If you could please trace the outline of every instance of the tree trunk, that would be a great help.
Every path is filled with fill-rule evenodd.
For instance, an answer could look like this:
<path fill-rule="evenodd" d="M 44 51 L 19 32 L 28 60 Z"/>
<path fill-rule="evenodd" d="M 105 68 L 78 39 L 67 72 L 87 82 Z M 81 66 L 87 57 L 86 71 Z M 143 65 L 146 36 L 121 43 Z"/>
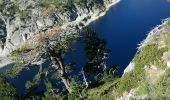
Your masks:
<path fill-rule="evenodd" d="M 41 59 L 41 63 L 39 69 L 39 73 L 42 73 L 43 61 L 42 57 Z"/>
<path fill-rule="evenodd" d="M 12 33 L 10 27 L 10 19 L 8 18 L 6 22 L 6 26 L 7 38 L 9 39 L 11 37 Z"/>
<path fill-rule="evenodd" d="M 65 70 L 65 66 L 64 65 L 63 60 L 60 53 L 56 54 L 54 50 L 52 50 L 49 48 L 48 47 L 48 52 L 53 65 L 56 67 L 58 67 L 58 70 L 61 76 L 61 79 L 69 93 L 71 93 L 71 88 L 69 80 L 67 74 Z"/>
<path fill-rule="evenodd" d="M 83 68 L 82 71 L 81 71 L 83 76 L 83 80 L 86 86 L 87 89 L 89 87 L 89 83 L 87 82 L 87 78 L 86 78 Z"/>
<path fill-rule="evenodd" d="M 61 78 L 65 86 L 69 93 L 73 92 L 71 90 L 71 89 L 69 81 L 67 77 L 63 77 L 63 75 Z"/>

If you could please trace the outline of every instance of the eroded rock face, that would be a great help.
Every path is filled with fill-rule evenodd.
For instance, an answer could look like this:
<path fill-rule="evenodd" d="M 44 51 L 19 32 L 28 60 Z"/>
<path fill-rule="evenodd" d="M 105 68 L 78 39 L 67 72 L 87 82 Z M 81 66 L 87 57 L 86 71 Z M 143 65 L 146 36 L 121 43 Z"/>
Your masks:
<path fill-rule="evenodd" d="M 5 39 L 7 35 L 4 22 L 1 20 L 0 21 L 1 25 L 0 23 L 0 52 L 1 54 L 4 48 L 4 45 L 6 41 L 6 39 Z"/>

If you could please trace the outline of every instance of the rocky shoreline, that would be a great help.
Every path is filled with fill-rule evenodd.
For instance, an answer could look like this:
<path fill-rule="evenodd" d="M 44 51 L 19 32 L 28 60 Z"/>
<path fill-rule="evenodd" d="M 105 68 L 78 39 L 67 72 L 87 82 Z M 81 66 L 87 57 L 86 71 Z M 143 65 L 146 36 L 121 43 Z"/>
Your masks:
<path fill-rule="evenodd" d="M 142 51 L 148 44 L 148 43 L 152 41 L 154 37 L 158 35 L 162 32 L 164 32 L 168 31 L 165 26 L 166 26 L 170 19 L 170 18 L 167 18 L 161 21 L 163 22 L 159 25 L 158 25 L 155 27 L 148 33 L 146 38 L 142 41 L 140 41 L 142 42 L 138 44 L 137 51 L 134 57 Z M 125 68 L 124 73 L 125 73 L 129 72 L 133 70 L 135 66 L 135 64 L 132 60 L 132 62 L 130 62 L 128 66 Z"/>
<path fill-rule="evenodd" d="M 169 72 L 170 64 L 170 18 L 165 18 L 167 19 L 162 20 L 162 23 L 153 28 L 148 34 L 146 38 L 139 44 L 138 50 L 136 54 L 130 63 L 126 68 L 122 77 L 121 78 L 120 86 L 127 85 L 128 87 L 126 88 L 124 87 L 122 92 L 118 100 L 131 99 L 142 99 L 158 98 L 158 96 L 167 97 L 161 94 L 166 94 L 167 91 L 165 91 L 169 85 L 169 76 L 166 76 L 170 74 Z M 129 80 L 125 81 L 127 80 L 125 79 L 131 79 Z M 133 83 L 137 83 L 138 84 L 133 84 Z M 155 91 L 159 91 L 160 92 L 155 92 Z"/>

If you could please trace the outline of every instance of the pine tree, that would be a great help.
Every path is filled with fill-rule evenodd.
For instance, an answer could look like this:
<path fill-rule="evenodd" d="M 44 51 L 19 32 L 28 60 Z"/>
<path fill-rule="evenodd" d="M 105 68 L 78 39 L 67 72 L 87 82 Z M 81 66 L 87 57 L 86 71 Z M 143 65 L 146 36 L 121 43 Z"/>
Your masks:
<path fill-rule="evenodd" d="M 16 88 L 12 85 L 11 84 L 11 83 L 7 81 L 8 80 L 1 75 L 0 76 L 0 99 L 3 100 L 8 100 L 17 99 L 18 97 L 18 93 L 17 95 Z"/>
<path fill-rule="evenodd" d="M 93 73 L 93 77 L 97 77 L 101 75 L 105 71 L 107 66 L 106 64 L 106 60 L 110 51 L 107 49 L 106 48 L 106 42 L 105 40 L 98 37 L 97 33 L 89 28 L 85 28 L 83 32 L 84 34 L 84 48 L 87 60 L 87 62 L 83 68 L 86 73 L 90 73 L 92 75 Z"/>

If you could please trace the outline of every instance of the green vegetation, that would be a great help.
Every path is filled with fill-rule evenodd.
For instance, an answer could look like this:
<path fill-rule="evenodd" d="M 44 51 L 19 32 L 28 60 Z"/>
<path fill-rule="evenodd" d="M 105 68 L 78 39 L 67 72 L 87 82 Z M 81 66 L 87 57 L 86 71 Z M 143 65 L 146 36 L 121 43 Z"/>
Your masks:
<path fill-rule="evenodd" d="M 68 8 L 72 7 L 76 5 L 77 5 L 83 8 L 84 7 L 88 6 L 86 5 L 91 6 L 95 6 L 100 7 L 102 4 L 102 2 L 98 0 L 61 0 L 63 1 L 59 0 L 40 0 L 40 4 L 44 5 L 42 6 L 42 10 L 43 14 L 47 15 L 48 14 L 57 10 L 62 11 L 68 10 Z"/>
<path fill-rule="evenodd" d="M 161 56 L 162 58 L 163 53 L 165 50 L 164 48 L 160 49 L 158 49 L 157 45 L 153 44 L 149 45 L 147 45 L 133 60 L 135 63 L 135 69 L 130 72 L 124 74 L 120 80 L 121 81 L 117 84 L 116 89 L 115 95 L 118 97 L 122 95 L 124 91 L 125 92 L 129 92 L 131 89 L 139 87 L 146 88 L 147 84 L 145 77 L 144 68 L 147 65 L 153 64 L 157 66 L 157 67 L 164 68 L 165 68 L 165 66 L 161 60 L 160 62 Z M 145 89 L 141 92 L 146 92 L 147 89 Z"/>
<path fill-rule="evenodd" d="M 170 46 L 170 34 L 164 34 L 165 44 L 166 46 Z"/>
<path fill-rule="evenodd" d="M 106 41 L 103 39 L 99 38 L 96 32 L 88 28 L 87 28 L 83 30 L 84 32 L 84 48 L 87 60 L 87 62 L 85 66 L 83 67 L 86 72 L 90 72 L 94 73 L 95 71 L 99 71 L 99 66 L 101 66 L 101 64 L 105 62 L 106 59 L 103 59 L 105 56 L 106 58 L 109 52 L 107 51 L 110 51 L 106 49 Z"/>
<path fill-rule="evenodd" d="M 157 96 L 154 98 L 159 97 L 163 99 L 170 99 L 169 92 L 170 94 L 170 69 L 167 69 L 165 73 L 166 74 L 162 76 L 159 81 L 156 85 L 155 87 L 157 87 L 156 90 L 158 93 L 154 96 Z"/>
<path fill-rule="evenodd" d="M 150 83 L 145 80 L 142 80 L 141 84 L 140 82 L 139 88 L 138 86 L 139 91 L 137 91 L 136 96 L 146 95 L 145 94 L 147 95 L 148 93 L 149 95 L 150 88 L 148 88 L 152 85 L 148 84 Z"/>
<path fill-rule="evenodd" d="M 15 63 L 12 69 L 12 73 L 10 70 L 9 72 L 10 74 L 9 75 L 13 77 L 14 77 L 20 73 L 23 69 L 24 67 L 24 63 L 21 58 L 20 55 L 21 57 L 21 53 L 22 54 L 27 50 L 26 47 L 22 47 L 18 49 L 17 49 L 12 52 L 11 51 L 11 55 L 12 59 L 16 62 Z"/>
<path fill-rule="evenodd" d="M 59 95 L 57 94 L 59 94 L 57 89 L 53 88 L 56 87 L 52 84 L 51 84 L 50 80 L 49 82 L 47 78 L 45 81 L 45 83 L 47 91 L 45 91 L 43 96 L 42 99 L 43 100 L 51 100 L 56 99 L 56 100 L 64 98 L 65 97 L 63 97 Z"/>
<path fill-rule="evenodd" d="M 45 6 L 48 6 L 52 4 L 55 5 L 56 8 L 68 8 L 74 5 L 74 4 L 82 6 L 84 6 L 88 4 L 92 4 L 93 5 L 98 3 L 102 3 L 98 0 L 61 0 L 63 1 L 59 0 L 40 0 L 41 4 Z"/>
<path fill-rule="evenodd" d="M 169 78 L 170 74 L 170 69 L 167 69 L 164 75 L 161 76 L 156 84 L 151 84 L 145 80 L 146 81 L 141 82 L 141 84 L 139 86 L 139 91 L 137 91 L 136 96 L 148 95 L 147 96 L 147 98 L 150 99 L 160 99 L 158 100 L 162 99 L 166 100 L 170 99 L 169 92 L 170 94 L 170 76 Z"/>
<path fill-rule="evenodd" d="M 22 47 L 17 49 L 11 52 L 11 56 L 12 56 L 14 60 L 17 59 L 19 59 L 19 56 L 23 53 L 25 53 L 23 52 L 27 50 L 25 46 Z"/>
<path fill-rule="evenodd" d="M 141 66 L 145 65 L 149 65 L 152 64 L 157 66 L 158 67 L 165 67 L 165 66 L 161 60 L 161 58 L 163 55 L 163 53 L 168 49 L 164 48 L 160 48 L 160 50 L 156 44 L 150 44 L 152 45 L 148 45 L 145 47 L 144 48 L 140 53 L 141 54 L 139 54 L 132 60 L 136 63 L 136 67 L 142 68 L 140 67 L 144 68 Z"/>
<path fill-rule="evenodd" d="M 95 88 L 92 88 L 88 90 L 88 100 L 105 100 L 107 97 L 107 100 L 114 100 L 114 96 L 112 91 L 115 89 L 115 85 L 119 82 L 119 78 L 112 78 L 112 80 L 108 81 L 107 81 L 99 86 Z"/>
<path fill-rule="evenodd" d="M 69 36 L 64 37 L 65 39 L 61 41 L 59 40 L 56 39 L 54 45 L 48 44 L 49 43 L 43 45 L 36 48 L 34 49 L 42 50 L 41 47 L 44 48 L 42 49 L 47 48 L 47 49 L 44 53 L 43 51 L 43 56 L 38 57 L 36 56 L 39 60 L 44 59 L 44 56 L 47 60 L 48 58 L 51 62 L 51 64 L 47 66 L 49 67 L 44 68 L 36 74 L 33 80 L 27 81 L 25 85 L 27 93 L 21 98 L 28 99 L 42 99 L 47 100 L 51 97 L 53 99 L 61 99 L 76 100 L 87 99 L 90 94 L 87 92 L 89 88 L 93 88 L 94 86 L 99 85 L 103 83 L 109 82 L 109 84 L 104 87 L 104 91 L 100 93 L 106 93 L 104 92 L 110 91 L 110 87 L 114 86 L 110 81 L 116 80 L 115 79 L 113 75 L 115 71 L 116 69 L 117 71 L 117 66 L 112 66 L 116 68 L 107 68 L 105 60 L 106 60 L 108 56 L 109 50 L 106 49 L 106 44 L 105 40 L 101 39 L 98 37 L 96 32 L 88 28 L 87 28 L 83 31 L 84 39 L 84 44 L 85 54 L 87 58 L 87 64 L 85 65 L 92 65 L 90 66 L 83 66 L 84 73 L 84 77 L 82 78 L 87 78 L 86 80 L 88 84 L 89 85 L 85 84 L 85 80 L 79 82 L 79 78 L 73 78 L 70 74 L 66 74 L 73 71 L 72 69 L 74 65 L 73 63 L 67 63 L 66 65 L 64 58 L 65 53 L 69 53 L 69 52 L 73 51 L 72 45 L 75 41 L 75 37 Z M 25 55 L 32 51 L 25 47 L 23 47 L 13 51 L 11 54 L 12 57 L 15 62 L 11 72 L 11 76 L 15 76 L 19 74 L 25 67 L 24 65 L 28 63 L 32 60 L 30 56 L 27 63 L 27 58 L 25 58 Z M 46 86 L 46 90 L 42 91 L 42 93 L 38 94 L 37 95 L 36 91 L 40 82 L 43 82 Z M 51 82 L 50 79 L 59 80 L 62 82 L 62 87 L 58 88 L 58 82 Z M 90 75 L 92 75 L 93 79 L 88 79 L 88 73 L 94 73 Z M 97 79 L 95 79 L 96 76 L 97 78 L 100 74 L 102 76 Z M 32 56 L 33 60 L 36 58 Z M 43 40 L 48 42 L 50 42 L 47 40 Z M 58 89 L 62 90 L 62 92 L 58 90 Z"/>
<path fill-rule="evenodd" d="M 3 100 L 12 100 L 17 98 L 17 95 L 15 87 L 8 82 L 4 77 L 3 78 L 1 74 L 0 77 L 0 99 Z"/>
<path fill-rule="evenodd" d="M 167 25 L 170 26 L 170 21 L 169 22 L 168 20 Z"/>
<path fill-rule="evenodd" d="M 106 42 L 102 39 L 100 39 L 97 35 L 97 33 L 87 28 L 82 32 L 86 33 L 84 35 L 84 47 L 87 59 L 87 64 L 84 66 L 85 74 L 93 72 L 94 77 L 97 76 L 102 73 L 101 80 L 95 80 L 97 81 L 96 85 L 99 84 L 99 87 L 88 89 L 74 78 L 70 81 L 71 92 L 70 93 L 66 92 L 58 93 L 57 87 L 53 85 L 50 81 L 44 81 L 46 85 L 47 89 L 39 98 L 43 98 L 45 100 L 50 97 L 53 96 L 53 98 L 61 98 L 65 99 L 66 98 L 70 100 L 78 100 L 82 97 L 83 99 L 87 99 L 106 98 L 111 99 L 116 98 L 120 96 L 125 92 L 129 92 L 129 91 L 134 88 L 138 88 L 141 90 L 136 93 L 136 95 L 140 95 L 147 94 L 153 95 L 151 92 L 161 88 L 158 88 L 158 85 L 153 85 L 149 84 L 146 80 L 144 67 L 148 65 L 155 65 L 161 69 L 165 69 L 165 67 L 164 63 L 160 60 L 163 54 L 167 49 L 165 48 L 158 48 L 158 45 L 154 44 L 150 44 L 145 47 L 144 48 L 139 54 L 137 54 L 133 60 L 135 64 L 135 69 L 130 72 L 126 73 L 120 78 L 114 78 L 112 74 L 112 70 L 108 69 L 103 70 L 104 68 L 100 65 L 105 61 L 101 58 L 107 54 L 109 53 L 105 46 Z M 44 71 L 36 75 L 33 81 L 29 81 L 26 85 L 28 92 L 29 93 L 34 90 L 36 85 L 38 85 L 38 81 L 45 72 L 53 72 L 53 69 L 44 69 Z M 11 53 L 12 56 L 19 61 L 19 58 L 22 53 L 27 52 L 26 48 L 21 48 L 17 50 L 16 50 Z M 63 46 L 72 45 L 68 41 L 72 41 L 72 39 L 68 38 L 66 42 L 62 42 L 66 45 L 63 45 L 58 42 L 55 43 L 61 48 L 56 48 L 56 50 L 60 50 Z M 52 75 L 54 79 L 59 79 L 56 77 L 60 77 L 60 74 L 55 72 Z M 67 50 L 63 52 L 71 51 L 70 50 L 72 49 L 66 48 Z M 18 66 L 22 66 L 19 62 Z M 158 95 L 159 93 L 154 92 Z M 99 67 L 97 66 L 101 66 L 101 68 Z M 32 94 L 29 94 L 30 95 L 32 96 Z M 161 83 L 160 82 L 159 87 Z M 66 69 L 69 70 L 71 69 Z"/>
<path fill-rule="evenodd" d="M 1 0 L 0 3 L 0 13 L 1 11 L 0 15 L 1 13 L 3 17 L 9 17 L 9 18 L 15 15 L 22 15 L 23 13 L 24 12 L 20 10 L 18 4 L 13 2 L 9 2 L 8 0 L 8 2 L 4 0 Z"/>
<path fill-rule="evenodd" d="M 85 86 L 81 85 L 81 83 L 79 83 L 77 78 L 72 78 L 71 81 L 72 92 L 68 95 L 68 100 L 77 100 L 86 99 L 88 95 L 87 93 L 87 89 L 83 87 Z M 79 95 L 81 95 L 82 98 L 81 99 Z"/>
<path fill-rule="evenodd" d="M 169 2 L 170 2 L 170 0 L 166 0 Z"/>

